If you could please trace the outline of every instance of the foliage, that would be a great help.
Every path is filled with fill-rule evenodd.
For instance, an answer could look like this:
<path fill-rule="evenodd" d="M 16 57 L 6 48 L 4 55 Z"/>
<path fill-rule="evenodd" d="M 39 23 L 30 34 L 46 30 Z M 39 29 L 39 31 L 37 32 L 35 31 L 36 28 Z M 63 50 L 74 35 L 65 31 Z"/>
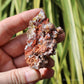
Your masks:
<path fill-rule="evenodd" d="M 0 0 L 0 20 L 2 20 L 10 16 L 12 16 L 21 12 L 24 11 L 34 8 L 43 8 L 46 13 L 47 16 L 50 20 L 50 22 L 54 23 L 55 26 L 61 26 L 64 30 L 66 34 L 66 37 L 64 42 L 58 44 L 56 51 L 57 52 L 56 55 L 52 56 L 55 62 L 55 66 L 53 68 L 55 72 L 53 77 L 50 79 L 40 80 L 42 81 L 37 82 L 37 84 L 66 84 L 64 83 L 71 84 L 82 84 L 84 83 L 83 79 L 84 81 L 84 44 L 84 12 L 83 7 L 84 9 L 84 0 Z M 23 31 L 19 32 L 13 36 L 15 36 L 19 35 L 23 33 Z M 24 31 L 26 31 L 25 29 Z"/>

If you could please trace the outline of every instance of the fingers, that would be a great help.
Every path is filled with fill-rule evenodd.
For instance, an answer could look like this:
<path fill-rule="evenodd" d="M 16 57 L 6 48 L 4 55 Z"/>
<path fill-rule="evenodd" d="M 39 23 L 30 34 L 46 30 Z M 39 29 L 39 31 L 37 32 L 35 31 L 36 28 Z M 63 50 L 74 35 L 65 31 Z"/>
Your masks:
<path fill-rule="evenodd" d="M 27 83 L 31 83 L 44 78 L 49 78 L 53 76 L 54 72 L 52 69 L 45 68 L 38 70 L 40 71 L 33 69 L 31 69 L 27 67 L 24 68 L 16 69 L 6 72 L 0 73 L 0 83 L 3 84 L 7 83 L 12 84 L 19 84 L 23 83 L 21 84 Z"/>
<path fill-rule="evenodd" d="M 26 35 L 27 34 L 22 34 L 24 35 L 17 36 L 17 37 L 13 39 L 1 48 L 3 49 L 3 50 L 11 56 L 14 57 L 20 56 L 24 51 L 24 48 L 26 44 L 26 38 L 27 40 Z"/>
<path fill-rule="evenodd" d="M 11 59 L 10 61 L 9 61 L 2 66 L 0 66 L 0 72 L 3 72 L 11 70 L 16 68 L 13 63 Z"/>
<path fill-rule="evenodd" d="M 25 56 L 23 55 L 14 59 L 14 63 L 17 68 L 19 68 L 27 66 L 25 59 Z"/>
<path fill-rule="evenodd" d="M 11 58 L 5 53 L 4 52 L 1 48 L 0 51 L 0 72 L 5 71 L 12 69 L 16 68 L 15 67 L 13 63 Z"/>
<path fill-rule="evenodd" d="M 8 18 L 0 22 L 0 46 L 4 45 L 5 43 L 9 41 L 9 40 L 13 35 L 19 31 L 20 31 L 26 28 L 28 25 L 29 20 L 30 20 L 39 13 L 40 9 L 31 9 L 33 10 L 26 11 L 22 13 Z"/>
<path fill-rule="evenodd" d="M 57 39 L 57 43 L 62 42 L 65 38 L 65 33 L 61 33 L 63 34 L 58 35 L 56 41 Z"/>
<path fill-rule="evenodd" d="M 19 68 L 27 66 L 27 65 L 25 61 L 25 56 L 23 55 L 14 59 L 14 63 L 17 68 Z M 49 60 L 49 62 L 47 66 L 49 68 L 53 67 L 54 65 L 54 60 L 51 58 L 47 59 Z"/>

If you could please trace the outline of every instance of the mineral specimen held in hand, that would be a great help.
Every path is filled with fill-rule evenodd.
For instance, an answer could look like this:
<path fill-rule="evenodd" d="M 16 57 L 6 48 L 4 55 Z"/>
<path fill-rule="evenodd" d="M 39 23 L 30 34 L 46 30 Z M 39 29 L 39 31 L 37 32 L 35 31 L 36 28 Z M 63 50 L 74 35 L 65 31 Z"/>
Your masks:
<path fill-rule="evenodd" d="M 45 67 L 47 67 L 48 61 L 49 56 L 54 54 L 55 53 L 55 49 L 58 41 L 60 42 L 60 41 L 64 40 L 64 36 L 62 40 L 61 40 L 57 37 L 60 37 L 60 34 L 64 34 L 64 31 L 60 28 L 62 27 L 55 28 L 55 27 L 51 22 L 50 24 L 49 20 L 45 15 L 44 11 L 42 9 L 39 14 L 31 20 L 30 20 L 28 28 L 29 28 L 27 32 L 27 45 L 25 47 L 25 58 L 26 62 L 28 65 L 29 66 L 33 68 L 37 69 Z"/>

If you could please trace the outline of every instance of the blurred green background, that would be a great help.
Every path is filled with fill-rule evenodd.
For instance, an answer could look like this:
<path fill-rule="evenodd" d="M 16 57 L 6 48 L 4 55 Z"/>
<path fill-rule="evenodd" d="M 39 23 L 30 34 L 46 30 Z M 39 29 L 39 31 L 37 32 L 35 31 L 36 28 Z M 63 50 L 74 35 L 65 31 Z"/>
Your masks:
<path fill-rule="evenodd" d="M 50 20 L 50 22 L 54 23 L 55 26 L 61 26 L 64 30 L 66 35 L 65 39 L 61 44 L 60 42 L 57 46 L 56 52 L 56 55 L 52 56 L 55 62 L 55 66 L 53 68 L 55 72 L 53 77 L 50 79 L 40 80 L 42 81 L 37 82 L 37 84 L 83 84 L 84 82 L 84 0 L 0 0 L 0 20 L 2 20 L 6 18 L 14 15 L 27 10 L 35 8 L 43 8 L 47 16 Z M 20 32 L 15 35 L 14 36 L 14 37 L 23 33 L 27 30 L 27 29 L 25 30 Z"/>

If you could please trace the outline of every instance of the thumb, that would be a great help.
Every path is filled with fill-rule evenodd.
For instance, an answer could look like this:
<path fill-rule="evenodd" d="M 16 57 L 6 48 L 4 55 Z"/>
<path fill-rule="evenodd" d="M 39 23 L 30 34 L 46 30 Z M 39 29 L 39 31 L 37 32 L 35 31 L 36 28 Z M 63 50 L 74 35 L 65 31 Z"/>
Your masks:
<path fill-rule="evenodd" d="M 34 69 L 31 69 L 27 67 L 23 68 L 15 69 L 9 71 L 0 73 L 0 83 L 3 84 L 8 84 L 6 83 L 11 84 L 21 84 L 34 82 L 38 80 L 40 80 L 41 76 L 40 72 Z"/>

